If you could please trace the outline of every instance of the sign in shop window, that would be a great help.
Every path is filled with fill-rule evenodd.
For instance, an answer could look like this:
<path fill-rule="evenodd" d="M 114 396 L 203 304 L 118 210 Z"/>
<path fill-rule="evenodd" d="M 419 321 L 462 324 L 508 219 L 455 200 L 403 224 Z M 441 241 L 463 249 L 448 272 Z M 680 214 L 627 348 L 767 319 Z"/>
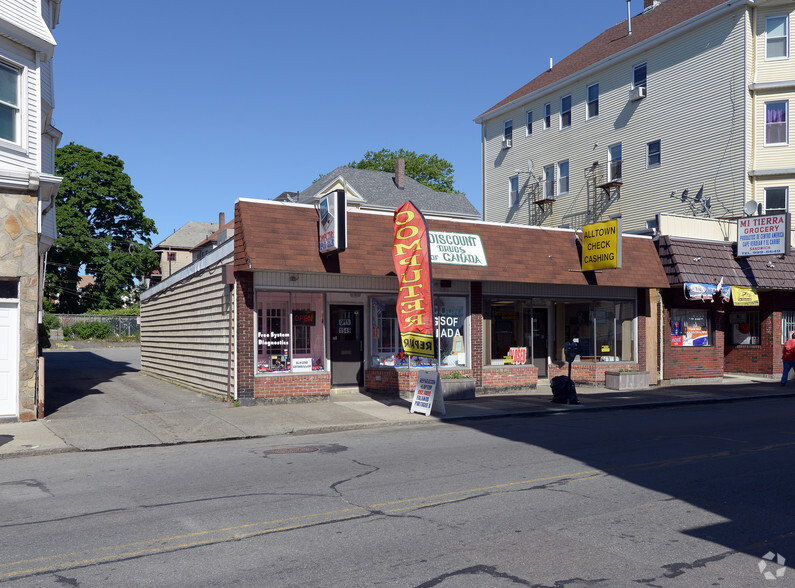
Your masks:
<path fill-rule="evenodd" d="M 397 298 L 371 298 L 371 366 L 403 367 L 422 367 L 435 366 L 438 359 L 442 360 L 439 367 L 462 367 L 467 365 L 466 320 L 466 298 L 457 296 L 435 296 L 434 301 L 434 313 L 435 331 L 439 347 L 439 358 L 422 358 L 409 355 L 402 347 L 395 306 Z"/>
<path fill-rule="evenodd" d="M 671 345 L 687 347 L 694 346 L 709 346 L 711 343 L 710 337 L 711 331 L 711 324 L 709 311 L 705 310 L 680 310 L 674 309 L 671 313 Z"/>
<path fill-rule="evenodd" d="M 308 372 L 322 370 L 324 365 L 323 318 L 322 320 L 323 294 L 272 292 L 258 292 L 257 297 L 256 372 L 260 374 L 278 372 Z"/>
<path fill-rule="evenodd" d="M 733 312 L 729 314 L 729 318 L 731 337 L 731 343 L 734 345 L 761 345 L 760 315 L 759 311 L 745 311 L 743 312 Z"/>

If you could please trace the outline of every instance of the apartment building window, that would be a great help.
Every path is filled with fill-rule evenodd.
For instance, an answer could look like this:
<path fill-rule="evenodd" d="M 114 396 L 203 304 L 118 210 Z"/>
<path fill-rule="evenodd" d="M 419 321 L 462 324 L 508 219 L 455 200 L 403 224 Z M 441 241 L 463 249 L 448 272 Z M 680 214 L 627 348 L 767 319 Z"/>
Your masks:
<path fill-rule="evenodd" d="M 560 128 L 562 129 L 571 127 L 571 95 L 568 95 L 561 98 L 560 103 Z"/>
<path fill-rule="evenodd" d="M 787 114 L 788 108 L 788 101 L 765 102 L 765 145 L 786 145 L 788 141 Z"/>
<path fill-rule="evenodd" d="M 764 206 L 765 214 L 783 214 L 787 212 L 788 206 L 788 187 L 774 187 L 764 189 Z"/>
<path fill-rule="evenodd" d="M 532 135 L 532 129 L 533 115 L 532 111 L 527 111 L 526 114 L 526 135 L 528 136 Z"/>
<path fill-rule="evenodd" d="M 544 199 L 555 199 L 555 165 L 548 165 L 543 168 L 543 187 Z"/>
<path fill-rule="evenodd" d="M 608 147 L 608 181 L 618 181 L 622 179 L 622 145 L 619 143 Z"/>
<path fill-rule="evenodd" d="M 569 191 L 569 160 L 558 162 L 558 195 L 567 194 Z"/>
<path fill-rule="evenodd" d="M 512 140 L 512 120 L 509 120 L 504 122 L 504 132 L 503 139 L 506 140 Z"/>
<path fill-rule="evenodd" d="M 647 67 L 645 61 L 644 63 L 637 65 L 633 67 L 633 88 L 642 87 L 646 88 L 647 84 Z"/>
<path fill-rule="evenodd" d="M 647 143 L 647 168 L 651 169 L 654 168 L 660 167 L 661 163 L 661 142 L 662 141 L 658 140 Z"/>
<path fill-rule="evenodd" d="M 552 104 L 548 103 L 544 105 L 544 118 L 543 129 L 549 129 L 551 125 L 551 105 Z"/>
<path fill-rule="evenodd" d="M 509 206 L 512 207 L 517 206 L 519 202 L 519 175 L 509 177 Z"/>
<path fill-rule="evenodd" d="M 597 83 L 587 87 L 587 96 L 586 119 L 589 119 L 597 117 L 599 113 L 599 84 Z"/>
<path fill-rule="evenodd" d="M 0 138 L 18 144 L 20 135 L 19 129 L 20 125 L 20 102 L 19 95 L 21 72 L 22 71 L 0 62 Z"/>
<path fill-rule="evenodd" d="M 788 16 L 766 17 L 765 24 L 765 38 L 766 60 L 784 59 L 788 57 L 788 48 L 789 44 L 788 35 Z"/>
<path fill-rule="evenodd" d="M 177 256 L 176 252 L 168 252 L 167 255 L 167 261 L 176 261 L 176 256 Z"/>

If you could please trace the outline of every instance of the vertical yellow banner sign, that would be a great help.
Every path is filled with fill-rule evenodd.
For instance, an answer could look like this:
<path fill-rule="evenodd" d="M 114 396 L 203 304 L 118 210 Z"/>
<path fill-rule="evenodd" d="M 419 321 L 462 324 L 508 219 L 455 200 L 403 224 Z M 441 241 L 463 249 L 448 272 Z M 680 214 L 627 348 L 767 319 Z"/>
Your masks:
<path fill-rule="evenodd" d="M 427 357 L 435 357 L 431 266 L 427 225 L 422 213 L 409 201 L 408 201 L 395 210 L 393 225 L 394 232 L 393 251 L 394 266 L 399 282 L 399 290 L 397 304 L 397 316 L 404 352 L 411 355 Z"/>

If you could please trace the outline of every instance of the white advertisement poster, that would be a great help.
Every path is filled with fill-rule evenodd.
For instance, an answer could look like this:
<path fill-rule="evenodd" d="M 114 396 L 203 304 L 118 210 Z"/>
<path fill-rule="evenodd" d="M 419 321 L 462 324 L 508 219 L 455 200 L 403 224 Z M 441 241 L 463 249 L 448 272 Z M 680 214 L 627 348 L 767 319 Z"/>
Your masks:
<path fill-rule="evenodd" d="M 419 371 L 410 412 L 424 413 L 428 417 L 432 410 L 437 410 L 443 417 L 446 413 L 441 388 L 441 384 L 438 372 L 432 371 Z"/>

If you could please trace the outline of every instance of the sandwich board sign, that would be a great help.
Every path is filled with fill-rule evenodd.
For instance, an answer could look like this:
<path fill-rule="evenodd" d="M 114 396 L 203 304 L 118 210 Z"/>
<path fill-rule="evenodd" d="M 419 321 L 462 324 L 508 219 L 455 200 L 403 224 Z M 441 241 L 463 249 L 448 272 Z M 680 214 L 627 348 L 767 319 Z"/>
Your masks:
<path fill-rule="evenodd" d="M 441 388 L 440 376 L 438 372 L 434 371 L 419 371 L 410 412 L 412 413 L 417 412 L 430 416 L 432 410 L 437 410 L 443 417 L 446 413 Z"/>

